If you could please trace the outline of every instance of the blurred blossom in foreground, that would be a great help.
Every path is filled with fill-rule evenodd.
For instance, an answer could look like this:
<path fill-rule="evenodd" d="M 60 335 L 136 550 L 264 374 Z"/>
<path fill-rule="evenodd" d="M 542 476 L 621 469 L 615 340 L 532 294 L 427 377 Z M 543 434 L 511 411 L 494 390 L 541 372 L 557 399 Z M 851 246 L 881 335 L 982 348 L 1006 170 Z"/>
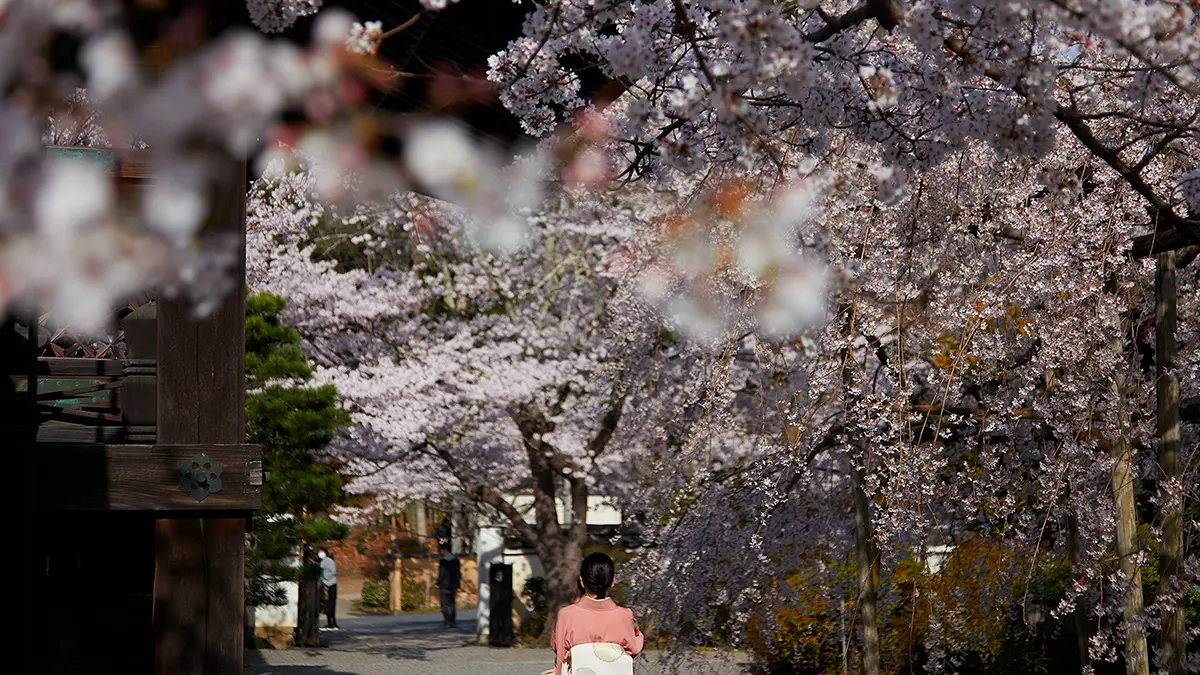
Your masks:
<path fill-rule="evenodd" d="M 725 336 L 732 330 L 749 322 L 764 338 L 787 339 L 826 318 L 827 268 L 812 254 L 804 254 L 803 240 L 818 206 L 815 202 L 823 188 L 818 180 L 806 180 L 784 188 L 769 200 L 757 201 L 747 186 L 735 181 L 709 194 L 703 205 L 667 215 L 655 248 L 663 254 L 654 257 L 641 272 L 637 283 L 644 297 L 663 312 L 682 333 L 705 343 Z"/>
<path fill-rule="evenodd" d="M 22 298 L 67 319 L 80 331 L 98 330 L 110 318 L 111 298 L 140 291 L 144 273 L 144 255 L 155 253 L 153 241 L 129 234 L 121 225 L 114 211 L 116 196 L 112 181 L 97 167 L 65 160 L 48 162 L 34 201 L 35 228 L 11 239 L 6 249 L 3 263 L 5 300 Z"/>
<path fill-rule="evenodd" d="M 460 124 L 438 119 L 416 127 L 407 138 L 405 158 L 407 167 L 415 181 L 434 196 L 465 208 L 470 214 L 466 234 L 492 251 L 509 254 L 520 248 L 528 232 L 528 211 L 537 207 L 543 200 L 543 175 L 548 169 L 544 156 L 539 152 L 505 167 L 496 153 L 474 141 Z"/>
<path fill-rule="evenodd" d="M 346 40 L 346 47 L 348 51 L 365 55 L 373 55 L 377 51 L 383 36 L 382 23 L 378 21 L 369 21 L 364 24 L 356 22 L 352 26 L 350 34 Z"/>
<path fill-rule="evenodd" d="M 307 48 L 245 30 L 229 30 L 207 44 L 180 37 L 197 17 L 176 17 L 153 53 L 140 53 L 117 3 L 0 3 L 0 78 L 10 93 L 0 99 L 0 257 L 0 311 L 18 303 L 54 313 L 56 322 L 86 333 L 113 319 L 113 310 L 148 287 L 186 294 L 202 314 L 237 282 L 229 275 L 238 250 L 233 239 L 200 234 L 217 191 L 242 189 L 229 171 L 252 154 L 260 138 L 276 148 L 283 139 L 323 157 L 331 167 L 329 193 L 344 192 L 345 174 L 392 178 L 396 172 L 366 170 L 372 161 L 371 136 L 353 125 L 370 87 L 387 87 L 386 69 L 375 68 L 371 57 L 348 53 L 345 44 L 354 19 L 341 11 L 326 11 L 315 21 L 313 41 Z M 249 9 L 263 30 L 280 29 L 319 8 L 320 2 L 250 2 Z M 117 189 L 120 180 L 93 163 L 95 159 L 148 165 L 151 180 L 138 190 Z M 62 31 L 78 39 L 77 68 L 57 72 L 45 55 Z M 47 153 L 44 145 L 106 147 L 110 154 L 61 159 L 62 153 Z M 304 113 L 307 124 L 292 132 L 283 122 L 284 114 Z"/>

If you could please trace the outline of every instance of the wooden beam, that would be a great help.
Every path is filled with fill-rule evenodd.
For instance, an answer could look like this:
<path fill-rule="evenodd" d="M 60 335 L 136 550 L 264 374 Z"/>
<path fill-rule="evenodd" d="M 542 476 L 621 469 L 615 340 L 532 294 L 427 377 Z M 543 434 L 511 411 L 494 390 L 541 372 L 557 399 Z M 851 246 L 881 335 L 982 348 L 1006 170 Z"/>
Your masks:
<path fill-rule="evenodd" d="M 115 151 L 105 148 L 70 146 L 45 146 L 48 156 L 89 163 L 101 168 L 107 173 L 123 180 L 142 181 L 151 179 L 152 177 L 148 151 L 128 148 Z"/>
<path fill-rule="evenodd" d="M 1136 258 L 1141 258 L 1153 256 L 1166 252 L 1182 249 L 1198 243 L 1192 237 L 1185 233 L 1175 229 L 1168 229 L 1152 234 L 1144 235 L 1133 238 L 1132 243 L 1131 254 Z"/>
<path fill-rule="evenodd" d="M 262 466 L 260 448 L 252 445 L 102 445 L 98 444 L 74 445 L 42 445 L 37 452 L 43 509 L 60 511 L 83 510 L 134 511 L 221 511 L 257 509 L 261 504 Z M 222 465 L 220 492 L 208 493 L 201 502 L 180 487 L 181 462 L 190 461 L 199 453 Z"/>
<path fill-rule="evenodd" d="M 38 369 L 39 375 L 54 377 L 80 377 L 87 378 L 94 377 L 117 378 L 123 375 L 124 362 L 116 359 L 100 359 L 49 357 L 38 358 Z"/>
<path fill-rule="evenodd" d="M 155 664 L 156 675 L 241 675 L 244 637 L 244 555 L 246 510 L 240 517 L 195 519 L 161 518 L 156 523 L 156 560 L 154 594 Z M 157 442 L 172 444 L 244 444 L 245 385 L 244 360 L 245 301 L 243 285 L 239 282 L 210 316 L 194 318 L 191 305 L 184 297 L 160 298 L 157 304 L 156 381 Z M 238 262 L 229 273 L 239 281 L 244 274 L 245 199 L 246 163 L 232 162 L 219 174 L 210 217 L 200 236 L 231 236 L 240 239 Z"/>
<path fill-rule="evenodd" d="M 126 434 L 125 427 L 118 425 L 89 425 L 77 424 L 61 420 L 47 420 L 38 425 L 36 433 L 36 443 L 41 444 L 115 444 L 123 442 Z M 38 453 L 44 452 L 39 448 Z"/>

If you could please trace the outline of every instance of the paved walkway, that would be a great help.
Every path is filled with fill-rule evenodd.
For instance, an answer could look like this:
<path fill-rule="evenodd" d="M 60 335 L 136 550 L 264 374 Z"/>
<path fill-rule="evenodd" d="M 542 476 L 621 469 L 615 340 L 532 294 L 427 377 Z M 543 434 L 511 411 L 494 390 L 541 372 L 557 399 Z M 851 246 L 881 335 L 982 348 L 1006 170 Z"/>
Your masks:
<path fill-rule="evenodd" d="M 461 612 L 458 631 L 442 631 L 440 614 L 352 617 L 339 620 L 342 631 L 321 633 L 325 648 L 248 651 L 246 657 L 246 675 L 538 675 L 555 664 L 549 650 L 521 648 L 491 648 L 474 645 L 475 629 L 474 612 Z M 714 658 L 703 658 L 677 669 L 670 668 L 657 654 L 650 653 L 638 658 L 636 665 L 637 675 L 666 675 L 677 672 L 693 675 L 743 675 L 749 671 L 743 663 Z"/>

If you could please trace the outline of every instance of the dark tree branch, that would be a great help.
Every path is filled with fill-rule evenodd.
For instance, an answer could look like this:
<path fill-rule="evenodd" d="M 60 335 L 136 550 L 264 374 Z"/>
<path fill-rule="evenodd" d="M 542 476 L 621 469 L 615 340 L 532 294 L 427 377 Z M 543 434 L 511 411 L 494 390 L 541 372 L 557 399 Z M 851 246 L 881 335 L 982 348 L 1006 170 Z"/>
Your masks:
<path fill-rule="evenodd" d="M 894 0 L 867 0 L 840 16 L 831 16 L 822 11 L 819 13 L 825 24 L 822 28 L 802 36 L 805 41 L 812 43 L 819 43 L 829 39 L 841 32 L 856 27 L 870 19 L 876 19 L 882 28 L 890 31 L 897 26 L 901 15 Z"/>
<path fill-rule="evenodd" d="M 602 421 L 600 429 L 588 445 L 588 456 L 594 458 L 604 451 L 615 432 L 620 421 L 628 394 L 621 394 L 611 404 Z"/>
<path fill-rule="evenodd" d="M 514 505 L 509 502 L 494 488 L 473 482 L 467 476 L 461 465 L 449 451 L 434 443 L 425 443 L 424 445 L 434 451 L 446 464 L 469 498 L 475 502 L 485 504 L 492 507 L 502 514 L 519 533 L 521 537 L 532 543 L 537 544 L 540 540 L 539 534 L 525 519 L 524 515 Z"/>
<path fill-rule="evenodd" d="M 1147 255 L 1200 243 L 1200 222 L 1178 216 L 1168 202 L 1158 195 L 1137 170 L 1124 162 L 1116 150 L 1106 145 L 1096 137 L 1079 110 L 1073 106 L 1058 104 L 1054 111 L 1055 118 L 1064 124 L 1087 150 L 1104 162 L 1124 180 L 1132 189 L 1146 200 L 1156 232 L 1150 239 L 1140 237 L 1134 241 L 1134 256 Z M 952 38 L 945 41 L 946 49 L 966 60 L 973 58 L 962 39 Z M 995 68 L 988 68 L 985 72 L 986 76 L 999 84 L 1006 86 L 1012 80 Z M 1019 80 L 1010 87 L 1017 94 L 1028 99 L 1028 90 L 1023 81 Z M 1170 240 L 1170 245 L 1157 243 L 1156 238 L 1163 238 L 1172 231 L 1177 235 Z"/>
<path fill-rule="evenodd" d="M 586 542 L 587 532 L 588 488 L 583 476 L 578 477 L 578 479 L 570 481 L 570 492 L 572 503 L 572 521 L 569 530 L 569 539 L 581 545 Z"/>

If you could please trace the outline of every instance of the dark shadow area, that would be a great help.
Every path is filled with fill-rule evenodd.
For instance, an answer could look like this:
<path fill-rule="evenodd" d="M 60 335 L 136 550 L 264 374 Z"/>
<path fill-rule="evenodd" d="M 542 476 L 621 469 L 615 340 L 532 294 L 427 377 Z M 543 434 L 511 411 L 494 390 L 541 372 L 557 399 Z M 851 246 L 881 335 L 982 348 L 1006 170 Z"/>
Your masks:
<path fill-rule="evenodd" d="M 39 577 L 35 644 L 40 655 L 34 672 L 57 675 L 120 675 L 153 672 L 154 639 L 151 621 L 154 574 L 154 520 L 146 514 L 111 513 L 43 513 L 40 519 L 41 531 L 39 557 L 42 573 Z"/>

